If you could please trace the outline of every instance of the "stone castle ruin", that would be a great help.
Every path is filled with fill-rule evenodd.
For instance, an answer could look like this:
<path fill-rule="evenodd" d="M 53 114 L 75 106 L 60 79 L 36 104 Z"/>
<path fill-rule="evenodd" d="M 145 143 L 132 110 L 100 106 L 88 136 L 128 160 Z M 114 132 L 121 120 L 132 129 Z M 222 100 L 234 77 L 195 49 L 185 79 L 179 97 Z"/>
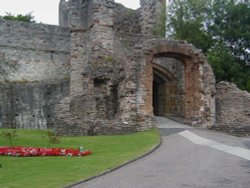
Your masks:
<path fill-rule="evenodd" d="M 131 10 L 111 0 L 61 0 L 59 7 L 59 26 L 0 20 L 0 128 L 19 128 L 52 129 L 63 135 L 91 135 L 127 133 L 149 129 L 154 126 L 154 116 L 163 116 L 183 121 L 193 126 L 213 127 L 219 129 L 215 121 L 219 120 L 224 130 L 231 130 L 224 121 L 225 114 L 220 113 L 218 118 L 216 114 L 216 106 L 220 104 L 220 109 L 223 109 L 223 97 L 217 105 L 216 98 L 215 80 L 212 70 L 203 54 L 192 45 L 182 41 L 177 41 L 155 37 L 154 32 L 160 25 L 159 17 L 166 5 L 164 0 L 140 0 L 141 7 L 136 10 Z M 247 111 L 243 124 L 239 124 L 237 131 L 250 127 L 249 122 L 250 115 Z M 246 96 L 249 102 L 250 97 Z"/>

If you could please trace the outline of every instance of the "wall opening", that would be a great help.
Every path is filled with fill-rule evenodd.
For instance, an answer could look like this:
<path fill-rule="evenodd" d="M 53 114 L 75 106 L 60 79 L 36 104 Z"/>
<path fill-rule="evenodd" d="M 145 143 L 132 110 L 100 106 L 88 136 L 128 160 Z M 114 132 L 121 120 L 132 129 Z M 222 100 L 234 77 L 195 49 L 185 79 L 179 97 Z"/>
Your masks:
<path fill-rule="evenodd" d="M 165 105 L 164 105 L 166 102 L 166 81 L 159 76 L 154 72 L 153 83 L 153 103 L 154 115 L 157 116 L 164 116 L 165 112 Z"/>
<path fill-rule="evenodd" d="M 106 115 L 107 119 L 113 119 L 117 113 L 119 104 L 118 101 L 118 85 L 113 85 L 109 87 L 110 91 L 110 92 L 108 96 L 107 95 L 106 104 Z"/>
<path fill-rule="evenodd" d="M 153 97 L 152 96 L 153 111 L 155 116 L 174 117 L 184 117 L 184 67 L 182 62 L 177 59 L 173 58 L 165 57 L 156 57 L 153 62 L 153 82 L 152 87 L 153 93 L 152 91 Z"/>
<path fill-rule="evenodd" d="M 108 80 L 104 79 L 95 78 L 94 81 L 94 93 L 96 105 L 95 104 L 96 114 L 97 112 L 96 116 L 99 118 L 105 118 L 106 116 L 106 106 L 105 102 L 107 94 L 108 87 L 107 86 L 107 81 Z"/>
<path fill-rule="evenodd" d="M 96 109 L 97 117 L 103 119 L 112 119 L 116 116 L 118 109 L 119 104 L 118 99 L 118 85 L 112 85 L 109 80 L 105 79 L 100 79 L 96 78 L 95 80 L 94 78 L 94 93 L 96 105 L 95 108 Z"/>

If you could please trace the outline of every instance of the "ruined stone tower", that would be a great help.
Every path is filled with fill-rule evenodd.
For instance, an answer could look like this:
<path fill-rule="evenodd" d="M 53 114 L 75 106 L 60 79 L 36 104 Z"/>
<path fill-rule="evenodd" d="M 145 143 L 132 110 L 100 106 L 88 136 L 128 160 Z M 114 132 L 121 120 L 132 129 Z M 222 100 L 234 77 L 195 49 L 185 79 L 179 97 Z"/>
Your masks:
<path fill-rule="evenodd" d="M 62 0 L 60 3 L 59 24 L 65 27 L 69 27 L 71 32 L 71 39 L 70 43 L 71 51 L 71 61 L 70 90 L 71 94 L 79 92 L 83 92 L 84 88 L 83 89 L 82 77 L 83 77 L 82 73 L 87 67 L 91 60 L 96 56 L 102 57 L 103 56 L 112 56 L 113 54 L 114 33 L 113 28 L 113 17 L 114 1 L 110 0 L 74 0 L 68 1 Z"/>

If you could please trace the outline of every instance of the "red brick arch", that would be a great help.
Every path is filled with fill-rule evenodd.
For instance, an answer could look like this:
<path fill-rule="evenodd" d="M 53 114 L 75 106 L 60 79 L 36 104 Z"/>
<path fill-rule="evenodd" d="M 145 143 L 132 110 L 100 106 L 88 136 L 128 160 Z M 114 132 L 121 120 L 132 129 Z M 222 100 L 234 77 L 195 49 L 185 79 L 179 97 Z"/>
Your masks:
<path fill-rule="evenodd" d="M 167 57 L 179 59 L 183 63 L 184 67 L 184 100 L 183 104 L 184 108 L 184 117 L 185 121 L 193 125 L 207 125 L 211 123 L 211 117 L 214 110 L 211 106 L 212 103 L 210 98 L 212 93 L 209 88 L 206 88 L 211 81 L 206 81 L 206 75 L 213 75 L 212 70 L 205 67 L 209 66 L 203 54 L 197 49 L 194 46 L 181 41 L 155 40 L 153 41 L 145 42 L 141 62 L 141 67 L 139 75 L 139 91 L 138 95 L 139 99 L 138 108 L 138 116 L 142 119 L 142 117 L 153 117 L 152 96 L 153 70 L 153 59 L 159 57 Z M 204 71 L 209 71 L 209 73 L 207 72 L 204 73 Z"/>

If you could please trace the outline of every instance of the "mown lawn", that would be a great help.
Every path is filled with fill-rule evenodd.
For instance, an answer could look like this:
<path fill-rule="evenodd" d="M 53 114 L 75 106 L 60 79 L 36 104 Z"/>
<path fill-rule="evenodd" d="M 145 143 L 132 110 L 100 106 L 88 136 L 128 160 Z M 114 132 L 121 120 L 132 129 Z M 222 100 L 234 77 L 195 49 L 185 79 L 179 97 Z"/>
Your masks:
<path fill-rule="evenodd" d="M 0 163 L 3 167 L 0 167 L 0 188 L 18 188 L 22 187 L 29 188 L 50 188 L 63 187 L 100 173 L 108 169 L 113 168 L 123 163 L 142 155 L 160 142 L 160 138 L 157 129 L 128 135 L 108 136 L 96 136 L 66 137 L 62 137 L 60 144 L 52 145 L 49 147 L 77 148 L 82 145 L 85 149 L 91 150 L 94 154 L 84 157 L 27 157 L 23 158 L 19 157 L 12 157 L 0 156 Z M 18 130 L 18 140 L 13 142 L 15 146 L 34 147 L 48 147 L 48 142 L 46 138 L 47 131 L 29 130 Z M 0 137 L 0 146 L 8 145 L 7 141 Z M 0 132 L 3 131 L 1 128 Z"/>

